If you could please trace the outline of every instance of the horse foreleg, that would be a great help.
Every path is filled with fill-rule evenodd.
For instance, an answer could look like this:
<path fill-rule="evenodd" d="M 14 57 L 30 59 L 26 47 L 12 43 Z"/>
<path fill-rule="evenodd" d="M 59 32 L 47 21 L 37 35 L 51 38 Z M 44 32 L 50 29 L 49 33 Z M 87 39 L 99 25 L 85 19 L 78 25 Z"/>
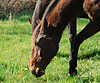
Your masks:
<path fill-rule="evenodd" d="M 69 67 L 69 73 L 72 77 L 73 74 L 77 74 L 77 69 L 76 71 L 77 63 L 77 56 L 79 47 L 82 42 L 86 39 L 90 37 L 99 31 L 100 31 L 100 25 L 97 24 L 91 21 L 90 21 L 86 27 L 77 35 L 75 37 L 72 43 L 72 47 L 70 56 Z"/>
<path fill-rule="evenodd" d="M 76 27 L 76 23 L 77 19 L 75 19 L 71 21 L 68 25 L 68 33 L 70 44 L 70 49 L 72 49 L 73 45 L 72 47 L 72 43 L 77 33 Z M 70 55 L 69 58 L 70 60 Z"/>

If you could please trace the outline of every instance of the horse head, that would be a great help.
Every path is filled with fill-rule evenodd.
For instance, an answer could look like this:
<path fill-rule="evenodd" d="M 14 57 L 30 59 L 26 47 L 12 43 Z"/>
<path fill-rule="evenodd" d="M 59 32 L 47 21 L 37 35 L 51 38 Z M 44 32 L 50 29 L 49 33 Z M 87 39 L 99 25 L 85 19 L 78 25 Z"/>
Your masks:
<path fill-rule="evenodd" d="M 48 22 L 46 18 L 44 18 L 44 20 L 40 22 L 40 20 L 37 20 L 37 23 L 39 23 L 38 25 L 34 30 L 32 34 L 32 52 L 30 62 L 30 69 L 32 73 L 33 74 L 37 77 L 39 77 L 43 75 L 44 73 L 45 75 L 45 70 L 47 66 L 50 62 L 52 59 L 56 54 L 58 50 L 58 43 L 56 43 L 57 41 L 56 37 L 54 36 L 56 36 L 55 33 L 56 35 L 55 31 L 56 29 L 48 24 Z"/>

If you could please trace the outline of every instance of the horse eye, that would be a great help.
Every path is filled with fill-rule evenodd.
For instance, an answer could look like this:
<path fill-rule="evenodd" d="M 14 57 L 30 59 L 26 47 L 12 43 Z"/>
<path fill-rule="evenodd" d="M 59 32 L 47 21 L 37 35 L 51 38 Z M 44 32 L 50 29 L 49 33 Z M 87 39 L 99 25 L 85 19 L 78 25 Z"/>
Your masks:
<path fill-rule="evenodd" d="M 35 45 L 38 45 L 38 42 L 35 42 Z"/>

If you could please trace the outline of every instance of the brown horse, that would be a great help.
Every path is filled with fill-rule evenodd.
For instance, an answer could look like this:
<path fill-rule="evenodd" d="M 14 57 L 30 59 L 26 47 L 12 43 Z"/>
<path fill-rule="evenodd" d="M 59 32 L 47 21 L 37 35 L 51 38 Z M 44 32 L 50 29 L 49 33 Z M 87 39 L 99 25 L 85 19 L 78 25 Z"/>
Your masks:
<path fill-rule="evenodd" d="M 31 23 L 32 26 L 31 31 L 31 35 L 38 24 L 36 21 L 36 19 L 42 19 L 42 16 L 45 11 L 46 7 L 48 6 L 51 1 L 54 1 L 52 0 L 38 0 L 34 11 L 32 20 L 29 18 L 30 23 Z M 77 32 L 76 27 L 76 22 L 77 18 L 76 18 L 71 21 L 70 22 L 68 25 L 68 31 L 69 39 L 71 48 L 72 50 L 72 46 L 73 44 L 72 43 L 74 39 L 74 37 L 75 37 Z M 81 18 L 88 18 L 87 14 L 83 13 L 77 17 Z M 31 22 L 32 21 L 32 24 Z M 69 57 L 70 59 L 70 56 Z"/>
<path fill-rule="evenodd" d="M 49 4 L 51 1 L 54 1 L 52 0 L 38 0 L 33 14 L 32 22 L 31 25 L 32 23 L 31 33 L 31 35 L 38 24 L 36 21 L 36 19 L 42 19 L 42 15 L 44 14 L 46 8 Z M 72 44 L 73 40 L 76 35 L 77 32 L 76 27 L 76 22 L 77 18 L 76 18 L 71 21 L 70 22 L 68 25 L 68 32 L 70 44 L 72 47 Z M 81 18 L 88 18 L 87 14 L 83 13 L 77 17 Z M 29 18 L 30 23 L 31 21 L 31 19 Z"/>
<path fill-rule="evenodd" d="M 77 70 L 75 69 L 77 65 L 77 57 L 78 49 L 81 43 L 86 39 L 93 35 L 99 31 L 100 31 L 100 18 L 99 20 L 100 14 L 99 15 L 100 9 L 100 1 L 96 0 L 76 0 L 78 1 L 72 0 L 53 0 L 49 5 L 46 10 L 43 16 L 41 22 L 39 19 L 38 22 L 39 23 L 38 25 L 34 30 L 32 33 L 32 40 L 33 45 L 31 58 L 30 63 L 30 69 L 33 74 L 37 77 L 38 77 L 42 76 L 45 72 L 44 71 L 46 67 L 50 62 L 51 60 L 56 54 L 58 50 L 59 46 L 59 42 L 61 38 L 62 33 L 66 26 L 70 21 L 83 14 L 86 13 L 91 20 L 90 21 L 86 27 L 77 35 L 75 36 L 74 41 L 72 44 L 72 47 L 70 57 L 70 63 L 69 61 L 70 66 L 69 70 L 69 74 L 72 75 L 77 73 Z M 33 23 L 33 19 L 32 22 L 30 21 L 32 23 Z"/>

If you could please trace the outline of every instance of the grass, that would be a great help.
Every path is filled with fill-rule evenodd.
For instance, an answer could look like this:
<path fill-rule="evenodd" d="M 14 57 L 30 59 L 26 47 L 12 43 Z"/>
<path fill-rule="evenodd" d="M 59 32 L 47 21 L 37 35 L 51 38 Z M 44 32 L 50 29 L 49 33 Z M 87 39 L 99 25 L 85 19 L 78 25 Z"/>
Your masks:
<path fill-rule="evenodd" d="M 69 63 L 68 62 L 68 57 L 70 53 L 70 46 L 68 38 L 68 32 L 67 27 L 65 30 L 62 36 L 62 38 L 59 45 L 59 50 L 56 56 L 52 59 L 51 63 L 47 66 L 46 70 L 46 74 L 39 78 L 34 77 L 31 73 L 29 69 L 29 65 L 31 54 L 31 47 L 32 49 L 31 40 L 31 33 L 30 35 L 31 28 L 30 28 L 31 26 L 28 21 L 27 18 L 27 17 L 31 17 L 31 15 L 19 15 L 19 17 L 13 18 L 12 22 L 10 23 L 9 21 L 5 20 L 0 20 L 0 83 L 46 83 L 44 82 L 49 83 L 99 83 L 100 81 L 100 33 L 98 33 L 90 38 L 84 41 L 80 47 L 78 55 L 78 65 L 77 67 L 78 73 L 77 75 L 73 77 L 69 77 L 68 74 Z M 78 25 L 77 23 L 78 28 L 78 32 L 80 32 L 85 26 L 89 21 L 90 20 L 84 19 L 78 19 Z"/>

